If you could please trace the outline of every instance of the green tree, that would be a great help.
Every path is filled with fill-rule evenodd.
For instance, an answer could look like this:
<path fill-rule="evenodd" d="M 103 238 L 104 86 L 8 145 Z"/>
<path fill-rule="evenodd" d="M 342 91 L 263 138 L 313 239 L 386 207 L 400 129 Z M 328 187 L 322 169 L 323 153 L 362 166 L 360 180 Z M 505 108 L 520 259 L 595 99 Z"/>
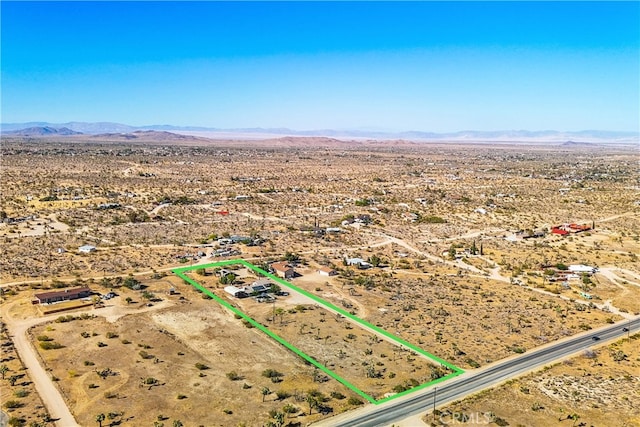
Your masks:
<path fill-rule="evenodd" d="M 126 287 L 133 290 L 140 290 L 141 286 L 141 283 L 136 279 L 132 276 L 129 276 L 124 280 L 123 285 Z"/>
<path fill-rule="evenodd" d="M 371 255 L 373 256 L 369 257 L 369 261 L 368 262 L 374 267 L 378 267 L 382 261 L 380 257 L 376 255 Z"/>
<path fill-rule="evenodd" d="M 174 420 L 172 426 L 175 427 L 183 427 L 183 423 L 179 420 Z"/>
<path fill-rule="evenodd" d="M 470 253 L 473 255 L 477 255 L 478 251 L 475 240 L 474 240 L 470 249 Z"/>
<path fill-rule="evenodd" d="M 285 260 L 289 262 L 296 262 L 300 260 L 300 259 L 299 255 L 287 251 L 284 256 Z"/>
<path fill-rule="evenodd" d="M 228 273 L 221 277 L 220 277 L 219 281 L 221 284 L 230 285 L 234 283 L 237 277 L 237 275 L 233 273 Z"/>
<path fill-rule="evenodd" d="M 105 419 L 106 418 L 104 413 L 101 413 L 95 416 L 95 420 L 99 425 L 99 427 L 102 427 L 102 423 Z"/>
<path fill-rule="evenodd" d="M 448 251 L 448 254 L 451 260 L 455 259 L 456 255 L 456 248 L 452 245 L 451 245 Z"/>
<path fill-rule="evenodd" d="M 279 284 L 273 283 L 270 288 L 270 292 L 275 293 L 277 293 L 281 291 L 281 287 L 278 285 Z"/>

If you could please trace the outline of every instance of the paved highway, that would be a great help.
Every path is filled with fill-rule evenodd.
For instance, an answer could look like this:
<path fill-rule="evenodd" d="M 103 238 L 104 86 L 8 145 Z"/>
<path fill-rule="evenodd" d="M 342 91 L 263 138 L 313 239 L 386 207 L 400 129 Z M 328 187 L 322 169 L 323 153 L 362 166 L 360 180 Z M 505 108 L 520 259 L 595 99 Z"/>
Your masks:
<path fill-rule="evenodd" d="M 313 425 L 320 426 L 347 427 L 363 427 L 386 426 L 419 413 L 425 413 L 433 408 L 435 395 L 435 407 L 458 400 L 535 369 L 547 365 L 606 342 L 640 332 L 640 316 L 637 317 L 548 344 L 518 356 L 500 361 L 481 369 L 471 371 L 436 386 L 378 406 L 371 406 L 327 419 Z M 595 341 L 592 337 L 599 337 Z M 628 328 L 629 332 L 622 330 Z"/>

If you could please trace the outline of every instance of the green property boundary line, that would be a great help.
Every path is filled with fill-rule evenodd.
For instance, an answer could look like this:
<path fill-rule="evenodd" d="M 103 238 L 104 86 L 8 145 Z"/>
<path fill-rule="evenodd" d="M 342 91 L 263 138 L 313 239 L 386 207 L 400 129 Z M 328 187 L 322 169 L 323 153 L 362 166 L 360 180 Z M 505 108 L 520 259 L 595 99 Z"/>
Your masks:
<path fill-rule="evenodd" d="M 200 265 L 176 268 L 171 271 L 190 284 L 210 297 L 223 306 L 247 321 L 253 326 L 260 330 L 299 356 L 365 399 L 369 402 L 377 405 L 429 387 L 464 373 L 463 370 L 384 330 L 314 295 L 242 259 L 235 259 Z M 399 345 L 422 355 L 452 370 L 452 373 L 432 381 L 420 385 L 400 393 L 378 400 L 359 389 L 342 377 L 276 334 L 267 327 L 258 322 L 226 301 L 222 299 L 196 281 L 184 274 L 189 271 L 206 268 L 211 268 L 238 264 L 242 265 L 292 290 L 309 298 L 323 306 L 339 313 L 364 327 L 383 335 Z"/>

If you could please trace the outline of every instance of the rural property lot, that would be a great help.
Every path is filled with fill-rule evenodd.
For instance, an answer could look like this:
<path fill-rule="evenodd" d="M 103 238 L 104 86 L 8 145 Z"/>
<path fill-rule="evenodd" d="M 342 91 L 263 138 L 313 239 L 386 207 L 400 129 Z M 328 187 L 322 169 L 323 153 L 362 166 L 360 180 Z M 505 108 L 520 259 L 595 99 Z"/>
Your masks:
<path fill-rule="evenodd" d="M 323 371 L 373 403 L 385 402 L 393 396 L 406 394 L 406 390 L 416 387 L 424 388 L 437 379 L 441 381 L 464 372 L 459 369 L 341 309 L 242 260 L 233 260 L 225 262 L 173 270 L 181 277 L 252 325 L 258 328 Z M 307 298 L 315 304 L 288 303 L 289 308 L 276 307 L 276 299 L 265 309 L 251 299 L 234 299 L 233 303 L 241 308 L 236 308 L 224 299 L 222 294 L 217 295 L 183 274 L 191 270 L 226 266 L 240 263 L 260 276 L 270 278 L 272 282 Z M 254 320 L 266 317 L 264 324 Z"/>

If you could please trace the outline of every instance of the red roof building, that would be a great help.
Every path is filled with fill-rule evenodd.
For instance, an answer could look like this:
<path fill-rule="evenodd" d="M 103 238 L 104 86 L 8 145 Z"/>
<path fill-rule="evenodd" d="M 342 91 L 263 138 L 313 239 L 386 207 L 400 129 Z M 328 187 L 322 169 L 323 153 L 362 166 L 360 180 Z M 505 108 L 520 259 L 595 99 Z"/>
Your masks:
<path fill-rule="evenodd" d="M 67 289 L 64 290 L 47 292 L 35 294 L 35 296 L 37 303 L 41 304 L 72 300 L 88 297 L 90 296 L 92 292 L 90 288 L 86 287 L 81 287 L 77 288 Z"/>
<path fill-rule="evenodd" d="M 285 262 L 278 262 L 271 264 L 271 266 L 278 277 L 287 279 L 295 277 L 295 273 L 294 269 Z"/>

